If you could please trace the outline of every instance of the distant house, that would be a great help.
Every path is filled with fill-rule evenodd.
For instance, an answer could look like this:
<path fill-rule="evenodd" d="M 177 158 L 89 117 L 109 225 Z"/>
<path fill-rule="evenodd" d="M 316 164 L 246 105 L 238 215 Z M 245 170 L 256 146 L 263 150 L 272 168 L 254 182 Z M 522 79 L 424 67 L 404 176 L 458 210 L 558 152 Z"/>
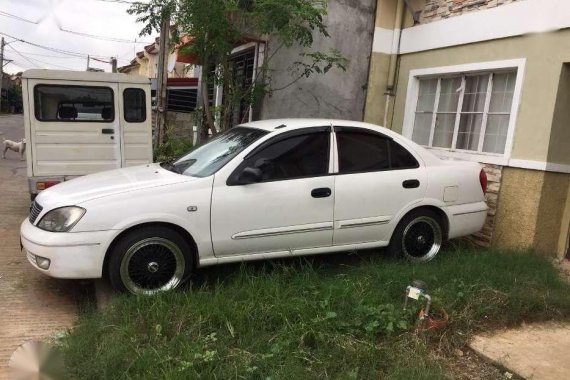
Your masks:
<path fill-rule="evenodd" d="M 570 0 L 378 0 L 370 74 L 364 120 L 379 124 L 383 124 L 422 145 L 440 157 L 476 161 L 484 164 L 490 181 L 488 199 L 490 209 L 487 224 L 477 239 L 480 243 L 502 247 L 531 247 L 548 254 L 567 255 L 570 221 L 570 20 Z"/>

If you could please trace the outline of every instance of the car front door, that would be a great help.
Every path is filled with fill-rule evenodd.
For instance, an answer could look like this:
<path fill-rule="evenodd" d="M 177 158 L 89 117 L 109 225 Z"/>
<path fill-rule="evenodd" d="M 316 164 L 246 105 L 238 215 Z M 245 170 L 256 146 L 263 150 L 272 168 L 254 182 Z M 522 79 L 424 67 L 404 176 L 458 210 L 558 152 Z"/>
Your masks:
<path fill-rule="evenodd" d="M 279 255 L 289 254 L 292 250 L 305 248 L 328 247 L 332 245 L 334 196 L 334 177 L 330 175 L 330 157 L 332 136 L 330 127 L 324 127 L 290 131 L 278 135 L 254 148 L 228 176 L 222 171 L 216 174 L 213 188 L 211 214 L 212 238 L 215 255 L 221 257 L 238 254 L 250 254 L 273 253 Z"/>
<path fill-rule="evenodd" d="M 338 173 L 335 178 L 334 245 L 342 245 L 390 241 L 390 233 L 397 222 L 396 218 L 403 209 L 422 198 L 426 187 L 426 176 L 425 171 L 416 158 L 406 149 L 392 139 L 372 130 L 350 127 L 335 127 L 338 162 Z"/>

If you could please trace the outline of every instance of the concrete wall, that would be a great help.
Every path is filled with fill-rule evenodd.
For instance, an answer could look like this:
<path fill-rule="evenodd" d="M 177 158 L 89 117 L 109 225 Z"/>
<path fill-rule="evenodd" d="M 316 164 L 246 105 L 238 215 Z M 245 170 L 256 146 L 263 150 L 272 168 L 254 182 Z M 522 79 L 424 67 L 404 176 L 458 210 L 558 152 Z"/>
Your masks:
<path fill-rule="evenodd" d="M 374 13 L 376 0 L 330 0 L 326 20 L 331 38 L 317 37 L 311 49 L 302 49 L 298 47 L 283 48 L 274 55 L 269 64 L 272 71 L 272 87 L 279 88 L 289 84 L 294 78 L 288 70 L 294 62 L 302 58 L 298 55 L 304 51 L 316 51 L 329 52 L 331 48 L 339 50 L 350 62 L 346 72 L 332 68 L 327 74 L 321 75 L 317 74 L 308 78 L 304 78 L 285 89 L 266 96 L 262 103 L 260 117 L 264 119 L 284 117 L 318 117 L 362 120 L 365 100 L 372 40 L 374 29 Z M 267 57 L 271 56 L 279 45 L 277 41 L 269 40 Z"/>
<path fill-rule="evenodd" d="M 557 163 L 562 163 L 570 161 L 570 64 L 566 63 L 562 65 L 554 112 L 548 152 L 548 162 Z"/>
<path fill-rule="evenodd" d="M 556 173 L 516 168 L 504 167 L 503 169 L 499 205 L 496 216 L 493 237 L 493 245 L 511 248 L 526 248 L 531 247 L 544 254 L 554 256 L 564 254 L 559 247 L 559 241 L 567 238 L 567 231 L 564 232 L 563 223 L 569 223 L 564 219 L 565 207 L 569 194 L 570 174 Z"/>
<path fill-rule="evenodd" d="M 551 131 L 563 63 L 570 62 L 570 29 L 561 31 L 523 36 L 408 54 L 401 56 L 393 121 L 389 127 L 401 133 L 406 103 L 406 94 L 410 70 L 424 68 L 511 59 L 526 58 L 526 64 L 520 104 L 514 138 L 512 158 L 546 162 L 551 151 L 560 151 L 555 145 L 564 143 L 558 139 L 551 140 Z M 570 164 L 570 154 L 556 154 L 560 164 Z M 372 122 L 379 122 L 371 117 L 366 118 Z"/>
<path fill-rule="evenodd" d="M 564 209 L 563 216 L 561 223 L 560 234 L 558 242 L 558 247 L 557 252 L 559 257 L 570 257 L 570 187 L 569 185 Z"/>
<path fill-rule="evenodd" d="M 390 60 L 391 55 L 386 53 L 372 53 L 369 74 L 369 85 L 367 89 L 364 117 L 364 121 L 371 122 L 382 126 L 386 112 L 386 94 L 388 80 Z M 376 16 L 375 27 L 391 30 L 395 29 L 395 24 L 397 0 L 378 0 L 376 11 Z M 389 113 L 388 118 L 391 118 L 391 112 L 392 108 L 388 108 Z"/>

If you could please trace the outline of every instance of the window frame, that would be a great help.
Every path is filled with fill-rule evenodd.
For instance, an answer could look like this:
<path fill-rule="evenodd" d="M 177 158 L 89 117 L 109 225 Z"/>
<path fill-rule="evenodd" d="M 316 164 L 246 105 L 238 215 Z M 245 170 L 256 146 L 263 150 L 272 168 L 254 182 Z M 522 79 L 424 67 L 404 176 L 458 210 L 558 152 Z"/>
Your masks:
<path fill-rule="evenodd" d="M 122 92 L 123 100 L 122 98 L 123 110 L 123 118 L 125 122 L 130 123 L 142 123 L 146 122 L 147 118 L 146 99 L 146 92 L 143 88 L 137 87 L 125 87 Z M 127 104 L 125 100 L 125 93 L 128 91 L 133 91 L 142 92 L 143 96 L 143 101 L 142 105 L 143 117 L 145 117 L 141 120 L 132 120 L 127 118 L 127 114 L 126 109 Z"/>
<path fill-rule="evenodd" d="M 455 120 L 454 133 L 451 148 L 445 148 L 421 145 L 442 158 L 456 158 L 473 161 L 503 165 L 507 165 L 511 156 L 523 83 L 525 72 L 526 58 L 509 60 L 486 62 L 482 62 L 460 65 L 410 70 L 406 99 L 402 132 L 404 136 L 412 140 L 416 111 L 419 98 L 419 92 L 420 80 L 434 78 L 454 77 L 461 76 L 463 81 L 466 76 L 491 74 L 501 72 L 516 72 L 516 78 L 505 145 L 504 153 L 493 153 L 456 148 L 461 111 L 461 95 Z M 487 125 L 487 113 L 484 112 L 480 135 L 484 136 Z M 435 101 L 433 114 L 437 114 L 437 103 L 438 95 Z M 430 133 L 430 142 L 431 144 L 434 127 L 432 122 Z M 462 87 L 462 96 L 466 88 L 463 82 Z M 478 149 L 481 151 L 482 145 L 478 143 Z M 488 86 L 487 91 L 493 91 Z"/>
<path fill-rule="evenodd" d="M 367 173 L 384 172 L 400 170 L 411 170 L 420 168 L 420 161 L 414 152 L 413 152 L 408 148 L 396 141 L 391 137 L 379 132 L 364 128 L 351 126 L 334 126 L 335 142 L 335 154 L 337 158 L 337 166 L 333 174 L 336 175 L 347 175 Z M 388 149 L 390 168 L 371 170 L 356 171 L 344 172 L 345 173 L 340 172 L 340 155 L 337 134 L 343 132 L 354 132 L 373 135 L 388 140 Z M 414 158 L 416 165 L 412 167 L 400 168 L 393 168 L 391 161 L 391 151 L 390 142 L 397 144 L 407 152 Z"/>
<path fill-rule="evenodd" d="M 36 121 L 40 122 L 51 123 L 55 122 L 68 123 L 107 123 L 107 124 L 115 122 L 116 118 L 115 92 L 113 88 L 108 86 L 75 85 L 49 84 L 51 83 L 39 83 L 34 85 L 33 89 L 34 113 L 34 117 Z M 38 111 L 37 102 L 39 94 L 38 93 L 38 87 L 48 87 L 71 88 L 78 88 L 76 87 L 90 88 L 105 89 L 111 91 L 111 101 L 113 113 L 113 118 L 108 120 L 65 120 L 51 119 L 47 120 L 38 118 Z"/>
<path fill-rule="evenodd" d="M 228 177 L 226 181 L 226 186 L 244 186 L 238 183 L 238 176 L 249 163 L 249 159 L 253 156 L 269 146 L 284 140 L 294 137 L 317 133 L 328 133 L 327 160 L 326 165 L 327 169 L 325 173 L 318 175 L 302 176 L 282 179 L 266 180 L 257 183 L 260 184 L 301 179 L 322 177 L 332 175 L 331 170 L 331 162 L 333 159 L 331 149 L 333 145 L 332 136 L 333 135 L 331 126 L 324 126 L 322 127 L 312 127 L 297 129 L 279 134 L 260 143 L 244 156 L 242 161 L 232 172 Z"/>

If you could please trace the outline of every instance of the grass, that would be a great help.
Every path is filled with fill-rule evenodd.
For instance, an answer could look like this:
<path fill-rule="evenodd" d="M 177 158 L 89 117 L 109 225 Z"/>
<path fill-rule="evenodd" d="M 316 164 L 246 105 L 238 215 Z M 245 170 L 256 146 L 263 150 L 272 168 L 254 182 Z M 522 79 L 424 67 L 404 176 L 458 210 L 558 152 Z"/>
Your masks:
<path fill-rule="evenodd" d="M 123 295 L 115 298 L 109 308 L 103 312 L 87 311 L 82 314 L 75 328 L 62 342 L 67 364 L 74 377 L 84 379 L 103 379 L 107 378 L 300 379 L 332 378 L 337 379 L 437 379 L 450 377 L 444 360 L 456 347 L 462 347 L 473 333 L 524 322 L 567 319 L 570 314 L 570 286 L 561 280 L 548 259 L 526 252 L 481 251 L 452 245 L 429 264 L 415 265 L 402 261 L 388 259 L 377 253 L 353 255 L 342 254 L 202 269 L 187 289 L 150 298 Z M 443 333 L 418 334 L 414 332 L 414 313 L 402 311 L 405 287 L 415 279 L 425 280 L 436 305 L 444 307 L 450 316 L 450 324 Z"/>

